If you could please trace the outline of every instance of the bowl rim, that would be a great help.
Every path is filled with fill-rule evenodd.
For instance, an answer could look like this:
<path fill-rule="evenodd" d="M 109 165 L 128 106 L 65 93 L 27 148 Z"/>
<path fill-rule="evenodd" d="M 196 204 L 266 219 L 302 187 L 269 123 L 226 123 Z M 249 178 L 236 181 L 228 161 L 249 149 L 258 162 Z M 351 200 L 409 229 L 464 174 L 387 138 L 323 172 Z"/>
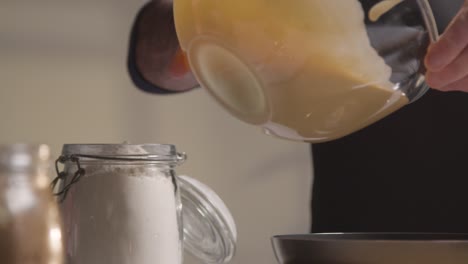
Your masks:
<path fill-rule="evenodd" d="M 429 242 L 434 243 L 434 242 L 441 243 L 461 243 L 465 242 L 468 243 L 468 233 L 438 233 L 416 232 L 351 232 L 349 233 L 317 233 L 301 234 L 277 235 L 272 237 L 272 241 L 295 241 L 330 242 L 352 243 L 375 242 L 388 242 L 411 243 L 425 243 Z"/>

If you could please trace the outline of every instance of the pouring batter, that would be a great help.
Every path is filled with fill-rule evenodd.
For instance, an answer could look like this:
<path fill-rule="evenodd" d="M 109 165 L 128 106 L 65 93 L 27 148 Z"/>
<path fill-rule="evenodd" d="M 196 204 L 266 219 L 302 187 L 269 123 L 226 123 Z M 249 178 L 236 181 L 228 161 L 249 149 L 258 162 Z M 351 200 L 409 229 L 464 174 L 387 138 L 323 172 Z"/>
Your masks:
<path fill-rule="evenodd" d="M 392 9 L 397 5 L 404 1 L 405 0 L 384 0 L 374 5 L 369 12 L 369 19 L 374 22 L 378 20 L 381 16 L 388 12 Z"/>

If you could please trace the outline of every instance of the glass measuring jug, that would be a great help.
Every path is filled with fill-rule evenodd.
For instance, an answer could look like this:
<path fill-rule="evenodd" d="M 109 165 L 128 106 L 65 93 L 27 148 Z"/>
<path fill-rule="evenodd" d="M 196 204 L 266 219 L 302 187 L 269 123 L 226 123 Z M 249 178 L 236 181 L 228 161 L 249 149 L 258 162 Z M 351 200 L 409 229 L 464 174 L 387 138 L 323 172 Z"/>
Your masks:
<path fill-rule="evenodd" d="M 220 105 L 240 120 L 263 128 L 267 134 L 287 139 L 312 142 L 323 142 L 346 136 L 379 120 L 421 97 L 429 89 L 424 80 L 425 69 L 423 61 L 428 45 L 439 37 L 429 2 L 425 0 L 328 0 L 271 1 L 259 0 L 218 1 L 214 0 L 174 0 L 174 13 L 176 28 L 181 48 L 186 54 L 191 69 L 198 81 Z"/>

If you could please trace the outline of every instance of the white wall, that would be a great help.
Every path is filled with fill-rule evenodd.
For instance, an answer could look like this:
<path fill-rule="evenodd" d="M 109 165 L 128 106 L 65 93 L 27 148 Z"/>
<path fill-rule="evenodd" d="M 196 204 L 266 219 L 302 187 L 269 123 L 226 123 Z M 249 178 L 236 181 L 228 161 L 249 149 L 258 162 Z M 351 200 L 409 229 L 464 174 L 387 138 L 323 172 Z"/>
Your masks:
<path fill-rule="evenodd" d="M 0 142 L 44 142 L 50 144 L 57 156 L 63 143 L 119 143 L 127 140 L 133 143 L 175 143 L 180 150 L 188 153 L 190 159 L 178 171 L 182 174 L 190 174 L 211 186 L 220 194 L 232 211 L 238 226 L 239 234 L 238 253 L 233 263 L 255 263 L 266 264 L 275 263 L 269 240 L 272 235 L 288 233 L 306 233 L 309 227 L 309 205 L 311 182 L 311 169 L 309 148 L 307 144 L 283 141 L 263 135 L 257 128 L 243 124 L 230 116 L 214 103 L 202 89 L 177 96 L 157 96 L 145 94 L 132 87 L 127 75 L 125 66 L 127 39 L 130 25 L 141 1 L 119 0 L 78 1 L 40 0 L 0 0 Z M 186 263 L 197 263 L 188 259 Z"/>

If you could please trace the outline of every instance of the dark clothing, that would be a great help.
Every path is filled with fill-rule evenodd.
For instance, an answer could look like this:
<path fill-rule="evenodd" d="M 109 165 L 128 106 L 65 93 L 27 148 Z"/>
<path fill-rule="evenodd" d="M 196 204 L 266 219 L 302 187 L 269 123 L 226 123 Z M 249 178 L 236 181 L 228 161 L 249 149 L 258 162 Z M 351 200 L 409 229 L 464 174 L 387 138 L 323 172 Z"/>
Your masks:
<path fill-rule="evenodd" d="M 137 67 L 135 57 L 136 59 L 136 41 L 138 38 L 138 31 L 135 26 L 141 17 L 142 14 L 145 9 L 151 2 L 143 7 L 136 16 L 134 24 L 131 31 L 130 37 L 128 54 L 127 61 L 127 67 L 131 78 L 136 87 L 146 92 L 151 93 L 166 94 L 170 94 L 174 93 L 174 92 L 163 89 L 154 85 L 145 79 Z"/>
<path fill-rule="evenodd" d="M 464 206 L 468 204 L 468 94 L 460 93 L 444 93 L 430 90 L 425 96 L 384 119 L 364 129 L 344 138 L 326 143 L 316 144 L 312 147 L 313 151 L 315 174 L 312 204 L 312 232 L 468 232 L 468 212 Z M 446 25 L 463 0 L 442 1 L 434 0 L 434 7 L 439 6 L 435 13 L 438 21 L 442 28 Z M 143 90 L 160 93 L 168 93 L 144 81 L 135 66 L 133 44 L 130 45 L 129 70 L 136 85 Z M 132 37 L 133 42 L 136 36 L 134 31 Z"/>
<path fill-rule="evenodd" d="M 335 141 L 313 145 L 314 169 L 315 175 L 312 199 L 312 232 L 468 232 L 468 213 L 463 209 L 468 202 L 468 191 L 464 190 L 468 183 L 468 93 L 445 93 L 431 90 L 420 99 L 382 120 L 364 129 L 344 138 Z M 440 31 L 444 29 L 462 4 L 464 0 L 439 1 L 431 1 Z"/>
<path fill-rule="evenodd" d="M 338 140 L 313 146 L 315 176 L 312 205 L 313 211 L 312 232 L 321 232 L 468 232 L 468 211 L 464 209 L 468 202 L 468 93 L 446 93 L 430 91 L 418 101 L 405 107 L 381 121 L 349 136 Z"/>

